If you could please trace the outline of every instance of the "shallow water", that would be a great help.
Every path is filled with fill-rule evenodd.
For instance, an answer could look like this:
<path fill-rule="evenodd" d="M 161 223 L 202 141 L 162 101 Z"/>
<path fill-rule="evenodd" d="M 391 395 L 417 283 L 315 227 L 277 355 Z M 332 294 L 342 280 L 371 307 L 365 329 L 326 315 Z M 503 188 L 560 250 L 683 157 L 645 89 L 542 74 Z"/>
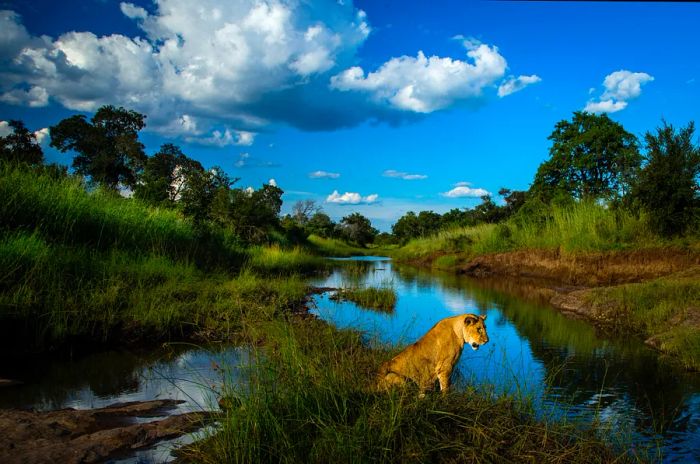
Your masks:
<path fill-rule="evenodd" d="M 567 418 L 587 423 L 596 418 L 633 453 L 646 449 L 648 457 L 665 462 L 700 462 L 700 374 L 686 372 L 672 360 L 665 359 L 636 340 L 607 339 L 599 336 L 589 324 L 569 319 L 546 305 L 529 303 L 500 291 L 484 288 L 483 282 L 464 277 L 417 270 L 411 267 L 395 266 L 387 258 L 365 258 L 343 264 L 328 277 L 317 279 L 312 283 L 321 287 L 366 286 L 392 286 L 398 294 L 397 306 L 392 314 L 358 308 L 355 304 L 331 300 L 328 293 L 317 297 L 314 313 L 340 327 L 350 327 L 362 330 L 370 343 L 409 344 L 418 339 L 442 318 L 464 313 L 485 314 L 490 342 L 475 352 L 466 346 L 458 366 L 455 388 L 463 388 L 466 384 L 491 392 L 505 392 L 531 398 L 542 417 Z"/>

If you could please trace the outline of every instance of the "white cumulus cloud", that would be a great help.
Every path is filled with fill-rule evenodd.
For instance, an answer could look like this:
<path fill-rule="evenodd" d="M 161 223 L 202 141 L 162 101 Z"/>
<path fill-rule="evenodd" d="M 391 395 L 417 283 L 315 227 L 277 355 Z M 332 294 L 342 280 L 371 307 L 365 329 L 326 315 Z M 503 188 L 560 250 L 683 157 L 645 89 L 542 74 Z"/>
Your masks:
<path fill-rule="evenodd" d="M 340 174 L 338 173 L 329 172 L 321 170 L 317 170 L 310 173 L 309 174 L 309 178 L 314 179 L 320 179 L 325 178 L 332 179 L 336 179 L 340 177 Z"/>
<path fill-rule="evenodd" d="M 420 50 L 416 57 L 404 56 L 387 61 L 377 70 L 368 74 L 359 66 L 349 68 L 331 78 L 331 87 L 343 91 L 359 91 L 369 93 L 374 99 L 399 109 L 419 113 L 428 113 L 448 107 L 461 100 L 480 97 L 486 87 L 491 86 L 503 77 L 507 67 L 507 61 L 499 52 L 497 47 L 465 41 L 467 52 L 467 59 L 463 60 L 434 56 L 428 57 Z"/>
<path fill-rule="evenodd" d="M 523 75 L 516 77 L 510 76 L 499 85 L 497 93 L 499 97 L 503 97 L 519 91 L 523 89 L 529 85 L 541 82 L 542 79 L 536 75 Z"/>
<path fill-rule="evenodd" d="M 420 180 L 425 179 L 429 176 L 421 174 L 410 174 L 406 172 L 393 170 L 386 170 L 382 173 L 384 177 L 399 178 L 405 180 Z"/>
<path fill-rule="evenodd" d="M 490 192 L 484 189 L 480 188 L 472 188 L 470 183 L 466 182 L 457 182 L 451 190 L 440 194 L 443 196 L 449 198 L 462 198 L 464 197 L 479 198 L 486 195 L 490 195 Z"/>
<path fill-rule="evenodd" d="M 364 197 L 358 193 L 352 192 L 346 192 L 341 195 L 336 189 L 331 194 L 326 197 L 326 202 L 344 205 L 370 204 L 378 202 L 378 194 L 374 194 L 368 195 Z"/>
<path fill-rule="evenodd" d="M 628 101 L 636 98 L 640 96 L 643 85 L 654 80 L 653 76 L 642 72 L 633 72 L 625 70 L 618 70 L 606 76 L 603 83 L 604 90 L 600 97 L 589 100 L 583 111 L 594 113 L 610 113 L 619 111 L 627 107 Z"/>

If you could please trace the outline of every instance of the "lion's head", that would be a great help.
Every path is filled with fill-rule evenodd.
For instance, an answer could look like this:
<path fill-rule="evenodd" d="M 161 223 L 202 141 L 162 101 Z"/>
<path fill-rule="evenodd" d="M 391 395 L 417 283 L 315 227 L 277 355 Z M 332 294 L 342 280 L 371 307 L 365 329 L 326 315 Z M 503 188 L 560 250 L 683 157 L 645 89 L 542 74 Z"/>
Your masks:
<path fill-rule="evenodd" d="M 464 322 L 463 333 L 464 342 L 472 347 L 472 349 L 477 350 L 482 345 L 488 342 L 489 340 L 484 322 L 486 318 L 486 315 L 481 316 L 470 314 L 465 316 Z"/>

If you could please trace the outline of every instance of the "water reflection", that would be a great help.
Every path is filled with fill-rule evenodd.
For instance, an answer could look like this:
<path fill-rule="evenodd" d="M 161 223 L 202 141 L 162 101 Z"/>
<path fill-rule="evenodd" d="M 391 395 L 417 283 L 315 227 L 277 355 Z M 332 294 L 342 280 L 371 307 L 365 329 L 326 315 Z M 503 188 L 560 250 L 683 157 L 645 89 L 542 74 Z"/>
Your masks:
<path fill-rule="evenodd" d="M 465 350 L 458 366 L 459 374 L 456 384 L 468 384 L 526 396 L 533 399 L 543 415 L 589 421 L 596 417 L 617 432 L 627 433 L 638 446 L 654 446 L 659 441 L 665 462 L 700 462 L 700 375 L 683 370 L 671 360 L 665 359 L 635 340 L 601 338 L 589 324 L 569 319 L 543 304 L 512 296 L 527 294 L 529 300 L 548 297 L 535 286 L 517 286 L 505 279 L 488 283 L 454 275 L 429 272 L 405 266 L 393 266 L 388 259 L 376 259 L 361 265 L 343 266 L 329 276 L 313 283 L 319 286 L 339 287 L 348 285 L 348 278 L 355 285 L 378 285 L 391 280 L 398 295 L 396 310 L 391 315 L 365 311 L 349 302 L 335 302 L 322 295 L 317 298 L 317 314 L 341 327 L 354 327 L 364 331 L 369 342 L 408 344 L 414 342 L 442 318 L 466 312 L 488 315 L 487 325 L 491 342 L 476 352 Z"/>

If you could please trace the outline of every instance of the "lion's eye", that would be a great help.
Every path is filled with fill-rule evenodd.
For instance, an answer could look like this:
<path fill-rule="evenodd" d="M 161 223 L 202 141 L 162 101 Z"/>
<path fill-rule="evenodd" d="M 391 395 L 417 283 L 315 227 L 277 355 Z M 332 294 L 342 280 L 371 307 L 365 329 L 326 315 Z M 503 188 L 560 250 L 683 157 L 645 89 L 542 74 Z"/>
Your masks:
<path fill-rule="evenodd" d="M 482 331 L 481 327 L 480 329 L 479 327 L 477 330 L 478 333 L 481 333 Z"/>

